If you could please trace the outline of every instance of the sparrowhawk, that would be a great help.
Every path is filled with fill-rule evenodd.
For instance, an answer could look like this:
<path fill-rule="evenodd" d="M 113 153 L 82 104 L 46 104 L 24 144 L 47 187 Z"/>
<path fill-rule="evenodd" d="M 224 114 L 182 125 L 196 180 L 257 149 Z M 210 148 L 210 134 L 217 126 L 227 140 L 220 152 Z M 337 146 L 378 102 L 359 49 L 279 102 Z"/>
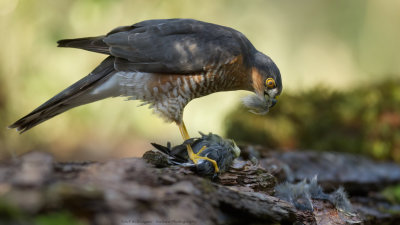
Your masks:
<path fill-rule="evenodd" d="M 64 90 L 10 126 L 23 133 L 36 125 L 72 108 L 110 97 L 122 96 L 132 100 L 139 100 L 153 108 L 154 112 L 166 120 L 177 124 L 184 139 L 190 139 L 182 118 L 184 107 L 193 99 L 213 93 L 222 91 L 245 90 L 252 91 L 256 94 L 244 100 L 244 104 L 259 113 L 266 113 L 275 103 L 282 90 L 282 82 L 279 70 L 275 63 L 266 55 L 258 51 L 243 34 L 231 28 L 210 23 L 189 19 L 160 19 L 143 21 L 130 26 L 119 27 L 102 36 L 73 39 L 58 40 L 58 47 L 65 47 L 78 48 L 108 55 L 106 59 L 88 75 Z M 188 144 L 188 153 L 191 159 L 195 164 L 200 159 L 208 160 L 213 163 L 217 173 L 218 169 L 214 160 L 195 154 Z"/>

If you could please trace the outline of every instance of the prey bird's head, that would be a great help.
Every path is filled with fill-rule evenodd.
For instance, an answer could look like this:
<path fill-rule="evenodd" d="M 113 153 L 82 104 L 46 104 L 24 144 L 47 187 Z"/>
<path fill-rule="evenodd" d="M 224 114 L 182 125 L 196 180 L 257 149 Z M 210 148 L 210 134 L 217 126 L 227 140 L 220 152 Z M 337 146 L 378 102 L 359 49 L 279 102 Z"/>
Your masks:
<path fill-rule="evenodd" d="M 260 52 L 256 52 L 254 55 L 253 64 L 251 72 L 251 82 L 252 88 L 256 95 L 252 95 L 248 96 L 243 99 L 243 104 L 252 110 L 249 111 L 258 114 L 266 114 L 269 110 L 269 108 L 273 107 L 277 102 L 278 97 L 282 91 L 282 81 L 279 69 L 273 61 L 267 56 Z"/>

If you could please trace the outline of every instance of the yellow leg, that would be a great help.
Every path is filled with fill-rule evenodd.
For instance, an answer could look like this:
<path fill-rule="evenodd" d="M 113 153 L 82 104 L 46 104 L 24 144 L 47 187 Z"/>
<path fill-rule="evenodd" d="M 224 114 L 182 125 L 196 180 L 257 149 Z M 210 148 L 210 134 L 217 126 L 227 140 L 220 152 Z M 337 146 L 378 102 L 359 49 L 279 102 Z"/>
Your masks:
<path fill-rule="evenodd" d="M 219 171 L 218 165 L 217 165 L 216 161 L 207 157 L 200 156 L 200 154 L 206 147 L 207 146 L 203 146 L 198 153 L 194 153 L 190 145 L 187 145 L 187 149 L 189 157 L 196 165 L 199 159 L 203 159 L 211 162 L 213 165 L 215 169 L 215 172 L 218 173 Z M 190 137 L 188 133 L 185 125 L 183 121 L 181 122 L 183 123 L 178 124 L 179 129 L 182 136 L 184 140 L 186 140 L 190 139 Z"/>

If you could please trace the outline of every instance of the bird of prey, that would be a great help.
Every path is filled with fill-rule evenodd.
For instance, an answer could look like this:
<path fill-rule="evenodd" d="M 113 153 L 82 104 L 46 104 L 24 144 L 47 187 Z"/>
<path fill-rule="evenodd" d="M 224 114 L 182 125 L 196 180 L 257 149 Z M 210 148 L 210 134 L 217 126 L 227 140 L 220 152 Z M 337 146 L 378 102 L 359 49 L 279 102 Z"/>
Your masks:
<path fill-rule="evenodd" d="M 244 100 L 244 104 L 257 113 L 266 113 L 276 102 L 282 90 L 282 82 L 279 70 L 275 63 L 266 55 L 258 51 L 242 33 L 231 28 L 210 23 L 189 19 L 157 19 L 144 21 L 128 26 L 117 27 L 105 35 L 93 37 L 59 40 L 58 47 L 64 47 L 77 48 L 108 55 L 108 57 L 88 75 L 64 90 L 10 126 L 10 128 L 15 128 L 22 133 L 47 120 L 72 108 L 110 97 L 124 96 L 131 100 L 139 100 L 153 108 L 155 112 L 167 121 L 176 123 L 180 130 L 182 137 L 186 140 L 190 138 L 182 119 L 184 107 L 193 99 L 221 91 L 246 90 L 256 93 L 251 97 Z M 195 154 L 189 145 L 187 145 L 188 155 L 195 164 L 200 160 L 208 160 L 213 164 L 217 173 L 219 168 L 214 160 Z"/>

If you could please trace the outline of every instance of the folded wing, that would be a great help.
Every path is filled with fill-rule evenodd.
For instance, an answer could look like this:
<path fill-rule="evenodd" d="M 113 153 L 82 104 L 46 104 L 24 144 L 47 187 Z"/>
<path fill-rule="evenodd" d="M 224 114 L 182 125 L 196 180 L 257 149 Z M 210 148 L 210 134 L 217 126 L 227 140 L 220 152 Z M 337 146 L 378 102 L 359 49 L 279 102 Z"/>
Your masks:
<path fill-rule="evenodd" d="M 113 30 L 106 35 L 97 37 L 63 40 L 59 41 L 59 47 L 73 47 L 115 56 L 115 69 L 125 71 L 135 71 L 155 73 L 182 74 L 190 74 L 205 70 L 210 67 L 228 63 L 237 56 L 249 54 L 249 50 L 255 49 L 246 38 L 239 32 L 230 28 L 208 23 L 187 19 L 171 19 L 169 20 L 148 20 L 129 26 L 119 27 Z"/>

